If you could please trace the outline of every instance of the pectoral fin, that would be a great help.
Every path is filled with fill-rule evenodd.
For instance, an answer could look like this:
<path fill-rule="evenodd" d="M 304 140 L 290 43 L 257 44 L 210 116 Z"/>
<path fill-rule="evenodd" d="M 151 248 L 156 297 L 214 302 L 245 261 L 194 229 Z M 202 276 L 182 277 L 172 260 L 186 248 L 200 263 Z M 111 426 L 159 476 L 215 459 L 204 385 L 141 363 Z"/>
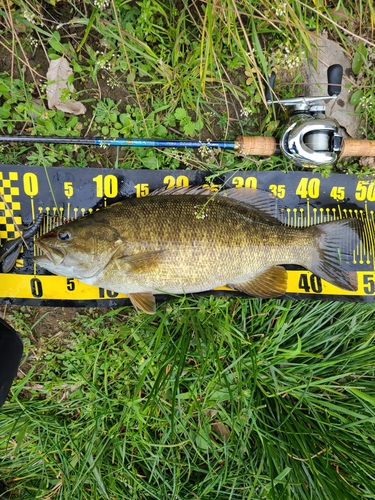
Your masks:
<path fill-rule="evenodd" d="M 148 292 L 138 293 L 129 294 L 129 298 L 136 310 L 144 312 L 148 314 L 152 314 L 156 312 L 155 298 L 153 294 Z"/>
<path fill-rule="evenodd" d="M 271 298 L 281 296 L 286 292 L 287 286 L 287 271 L 282 267 L 274 266 L 251 280 L 249 282 L 238 284 L 228 284 L 229 287 L 233 288 L 249 295 L 264 298 Z"/>
<path fill-rule="evenodd" d="M 162 256 L 163 250 L 158 251 L 144 252 L 130 255 L 127 253 L 128 251 L 124 245 L 119 248 L 116 252 L 112 258 L 112 263 L 114 263 L 119 269 L 127 272 L 131 272 L 139 274 L 141 273 L 145 273 L 151 269 L 160 262 Z"/>

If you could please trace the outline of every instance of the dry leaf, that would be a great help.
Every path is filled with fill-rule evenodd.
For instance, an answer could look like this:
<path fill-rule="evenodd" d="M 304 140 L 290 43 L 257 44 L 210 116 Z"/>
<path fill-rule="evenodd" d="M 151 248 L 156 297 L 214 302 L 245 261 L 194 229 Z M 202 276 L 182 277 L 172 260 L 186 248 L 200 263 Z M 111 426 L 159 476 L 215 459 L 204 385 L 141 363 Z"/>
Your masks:
<path fill-rule="evenodd" d="M 68 89 L 70 93 L 74 92 L 74 88 L 72 84 L 68 84 L 68 79 L 73 73 L 72 69 L 70 68 L 69 63 L 63 56 L 62 58 L 51 60 L 47 75 L 47 80 L 50 82 L 47 86 L 46 92 L 48 100 L 48 105 L 49 109 L 58 109 L 64 112 L 75 115 L 85 114 L 86 110 L 85 106 L 81 103 L 70 98 L 65 98 L 66 93 L 66 89 Z"/>
<path fill-rule="evenodd" d="M 218 420 L 215 420 L 211 425 L 212 432 L 217 436 L 223 440 L 226 441 L 229 439 L 231 432 L 230 428 L 225 424 L 224 424 Z"/>
<path fill-rule="evenodd" d="M 369 167 L 375 169 L 375 158 L 373 157 L 361 157 L 359 161 L 359 165 Z"/>

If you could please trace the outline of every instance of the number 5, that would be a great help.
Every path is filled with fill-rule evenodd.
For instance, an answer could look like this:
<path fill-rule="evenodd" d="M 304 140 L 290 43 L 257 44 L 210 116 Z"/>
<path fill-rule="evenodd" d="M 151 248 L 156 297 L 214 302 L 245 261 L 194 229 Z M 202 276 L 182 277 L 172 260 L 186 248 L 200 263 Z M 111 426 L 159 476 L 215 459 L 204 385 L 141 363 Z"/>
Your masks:
<path fill-rule="evenodd" d="M 72 182 L 64 182 L 64 193 L 69 199 L 72 195 L 73 197 L 74 190 Z"/>

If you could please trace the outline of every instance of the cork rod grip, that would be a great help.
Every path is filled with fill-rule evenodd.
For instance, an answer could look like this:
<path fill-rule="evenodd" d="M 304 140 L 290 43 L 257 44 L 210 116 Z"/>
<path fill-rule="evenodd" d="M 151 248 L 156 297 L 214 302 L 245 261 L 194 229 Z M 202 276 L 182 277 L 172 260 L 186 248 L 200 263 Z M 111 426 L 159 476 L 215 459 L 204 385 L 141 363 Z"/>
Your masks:
<path fill-rule="evenodd" d="M 375 140 L 344 139 L 340 155 L 340 157 L 347 157 L 351 156 L 356 157 L 368 157 L 375 156 Z"/>
<path fill-rule="evenodd" d="M 262 137 L 264 136 L 252 137 L 241 136 L 236 139 L 237 149 L 240 155 L 251 155 L 268 156 L 274 154 L 276 151 L 276 142 L 275 138 L 271 137 Z"/>

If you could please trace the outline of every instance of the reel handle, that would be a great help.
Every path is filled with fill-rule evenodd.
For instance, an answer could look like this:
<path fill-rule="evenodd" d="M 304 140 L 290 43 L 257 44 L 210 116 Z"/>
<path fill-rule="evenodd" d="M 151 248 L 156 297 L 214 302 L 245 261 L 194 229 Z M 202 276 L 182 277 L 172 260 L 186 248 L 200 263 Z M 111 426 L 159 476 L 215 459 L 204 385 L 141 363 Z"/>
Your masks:
<path fill-rule="evenodd" d="M 273 71 L 272 70 L 271 74 L 268 79 L 267 84 L 265 87 L 265 97 L 267 101 L 272 101 L 273 99 L 273 91 L 276 77 L 276 73 Z"/>
<path fill-rule="evenodd" d="M 339 64 L 335 64 L 330 66 L 327 70 L 328 88 L 328 92 L 329 96 L 338 96 L 341 91 L 343 72 L 343 67 Z"/>
<path fill-rule="evenodd" d="M 265 88 L 265 96 L 268 104 L 282 104 L 286 106 L 293 106 L 298 107 L 303 106 L 303 109 L 309 109 L 311 104 L 316 102 L 333 99 L 337 98 L 341 91 L 343 68 L 340 64 L 334 64 L 327 69 L 328 89 L 328 96 L 321 96 L 301 97 L 279 100 L 273 100 L 273 91 L 276 75 L 273 71 L 268 79 L 268 83 Z"/>

